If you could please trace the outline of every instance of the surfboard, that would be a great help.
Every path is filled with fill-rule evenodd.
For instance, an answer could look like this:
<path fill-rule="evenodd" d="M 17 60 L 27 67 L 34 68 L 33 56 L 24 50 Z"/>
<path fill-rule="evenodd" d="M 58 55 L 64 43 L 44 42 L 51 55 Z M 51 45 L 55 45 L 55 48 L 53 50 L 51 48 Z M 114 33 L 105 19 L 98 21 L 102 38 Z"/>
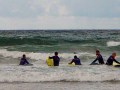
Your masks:
<path fill-rule="evenodd" d="M 46 64 L 49 66 L 53 66 L 53 59 L 50 59 L 49 56 L 46 60 Z"/>
<path fill-rule="evenodd" d="M 113 66 L 116 67 L 120 67 L 120 64 L 116 63 L 117 62 L 113 62 Z"/>
<path fill-rule="evenodd" d="M 74 62 L 71 64 L 68 63 L 69 66 L 75 66 L 75 63 Z"/>

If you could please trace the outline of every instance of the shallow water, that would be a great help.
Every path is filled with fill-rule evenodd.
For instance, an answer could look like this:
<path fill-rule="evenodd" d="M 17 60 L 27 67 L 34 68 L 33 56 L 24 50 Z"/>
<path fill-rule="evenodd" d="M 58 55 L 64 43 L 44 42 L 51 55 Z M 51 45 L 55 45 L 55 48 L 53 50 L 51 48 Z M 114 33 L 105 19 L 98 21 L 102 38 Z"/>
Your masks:
<path fill-rule="evenodd" d="M 100 82 L 111 81 L 109 82 L 115 81 L 119 81 L 120 79 L 120 68 L 116 68 L 112 66 L 100 65 L 88 65 L 84 64 L 81 66 L 70 66 L 66 64 L 62 64 L 58 67 L 49 67 L 46 65 L 41 65 L 37 64 L 32 66 L 27 66 L 9 65 L 1 65 L 0 68 L 0 82 L 6 83 L 9 82 L 25 82 L 29 83 L 30 82 L 34 83 L 39 82 L 58 82 L 60 81 L 67 82 L 65 81 L 70 82 Z"/>
<path fill-rule="evenodd" d="M 0 90 L 119 90 L 119 88 L 120 82 L 112 82 L 114 83 L 108 82 L 81 82 L 83 83 L 79 82 L 46 82 L 42 83 L 0 83 Z"/>

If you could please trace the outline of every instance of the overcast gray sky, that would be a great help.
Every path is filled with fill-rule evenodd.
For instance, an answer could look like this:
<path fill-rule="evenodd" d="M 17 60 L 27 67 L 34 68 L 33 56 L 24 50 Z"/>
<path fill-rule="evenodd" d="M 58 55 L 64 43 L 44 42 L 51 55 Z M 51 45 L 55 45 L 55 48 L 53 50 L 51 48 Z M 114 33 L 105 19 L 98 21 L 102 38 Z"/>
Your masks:
<path fill-rule="evenodd" d="M 0 0 L 0 29 L 120 29 L 120 0 Z"/>

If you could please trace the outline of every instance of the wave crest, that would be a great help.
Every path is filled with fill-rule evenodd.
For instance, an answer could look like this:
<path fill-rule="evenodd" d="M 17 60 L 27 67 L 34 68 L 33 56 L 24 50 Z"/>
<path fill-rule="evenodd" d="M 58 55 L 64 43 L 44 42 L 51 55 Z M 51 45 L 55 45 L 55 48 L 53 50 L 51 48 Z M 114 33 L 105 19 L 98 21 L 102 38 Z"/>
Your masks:
<path fill-rule="evenodd" d="M 120 42 L 112 41 L 108 41 L 107 44 L 108 47 L 115 46 L 119 46 L 120 44 Z"/>

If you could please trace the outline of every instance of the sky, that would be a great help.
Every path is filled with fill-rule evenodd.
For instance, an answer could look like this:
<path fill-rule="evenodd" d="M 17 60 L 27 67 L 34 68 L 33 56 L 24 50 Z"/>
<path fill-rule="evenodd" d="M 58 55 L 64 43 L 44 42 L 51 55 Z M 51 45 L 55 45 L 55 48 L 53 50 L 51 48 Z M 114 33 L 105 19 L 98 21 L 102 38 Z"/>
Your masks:
<path fill-rule="evenodd" d="M 31 29 L 120 29 L 120 0 L 0 0 L 0 30 L 10 30 L 12 29 L 16 30 Z"/>

